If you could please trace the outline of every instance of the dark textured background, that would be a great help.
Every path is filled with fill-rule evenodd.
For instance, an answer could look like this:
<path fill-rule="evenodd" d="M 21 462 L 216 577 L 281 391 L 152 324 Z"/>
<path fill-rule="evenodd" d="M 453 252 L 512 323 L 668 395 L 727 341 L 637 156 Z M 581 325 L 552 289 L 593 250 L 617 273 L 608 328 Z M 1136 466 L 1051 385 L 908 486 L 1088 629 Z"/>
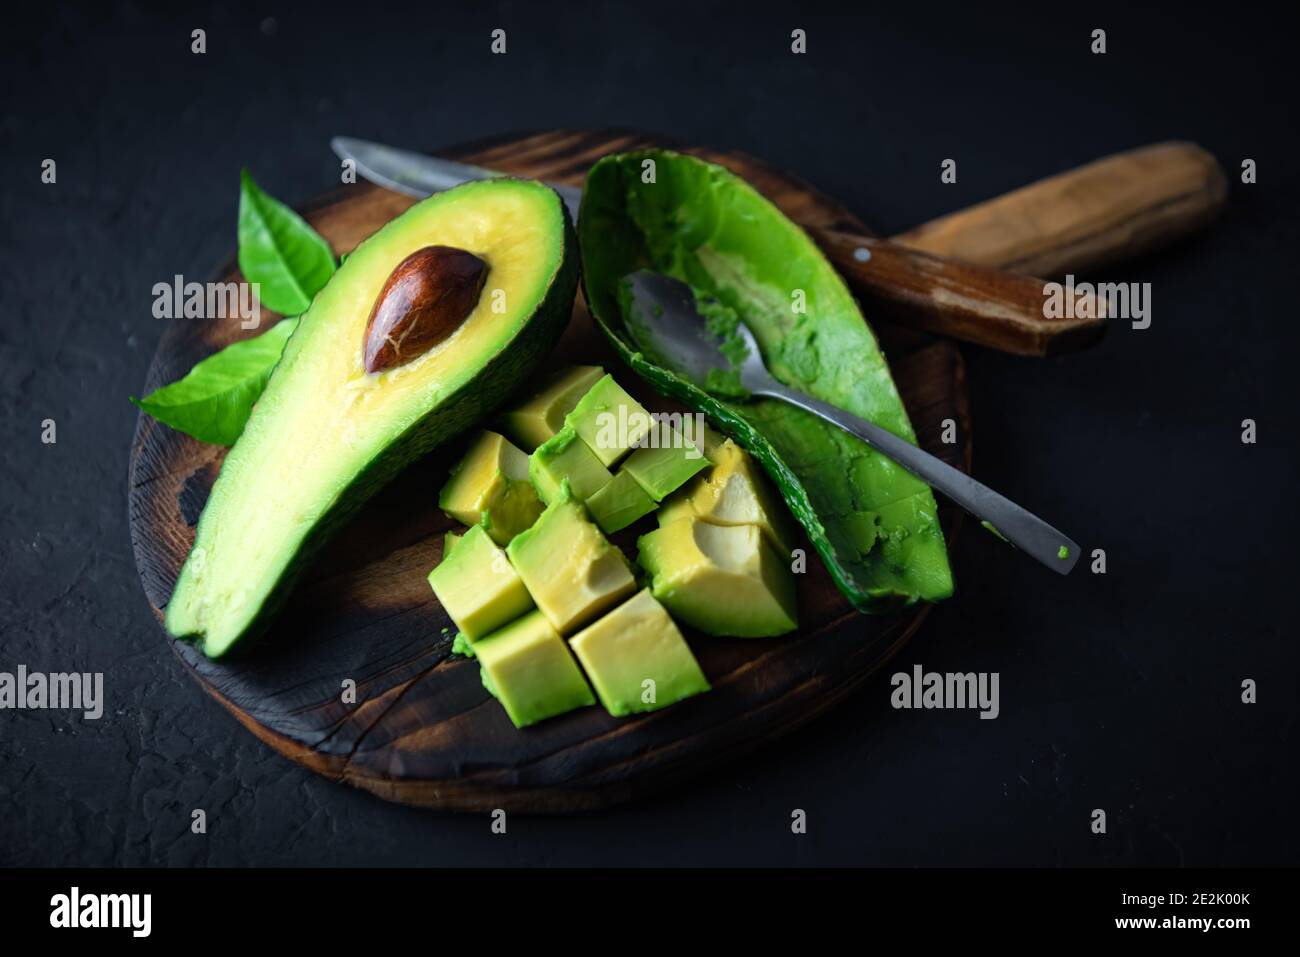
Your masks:
<path fill-rule="evenodd" d="M 775 8 L 590 4 L 543 13 L 536 4 L 339 8 L 216 2 L 179 14 L 167 3 L 52 5 L 6 23 L 0 79 L 0 669 L 105 671 L 107 711 L 98 722 L 59 712 L 0 712 L 0 864 L 569 864 L 573 863 L 1190 864 L 1295 863 L 1297 653 L 1294 631 L 1294 297 L 1297 197 L 1293 27 L 1240 3 L 1213 18 L 1192 12 L 936 10 L 932 4 L 890 4 L 852 18 L 809 15 L 799 3 Z M 969 528 L 955 549 L 958 596 L 935 611 L 898 665 L 1001 672 L 1002 716 L 891 710 L 886 677 L 791 740 L 664 797 L 602 814 L 562 819 L 513 818 L 508 837 L 491 837 L 486 820 L 405 809 L 317 778 L 258 743 L 182 674 L 138 587 L 126 525 L 126 469 L 138 391 L 161 329 L 150 313 L 152 284 L 172 276 L 203 277 L 233 248 L 238 168 L 246 164 L 272 194 L 297 203 L 338 184 L 328 136 L 344 132 L 400 144 L 433 146 L 536 127 L 628 126 L 750 152 L 796 171 L 890 232 L 1117 150 L 1167 138 L 1195 139 L 1220 157 L 1233 183 L 1227 215 L 1206 235 L 1106 276 L 1153 283 L 1154 327 L 1139 333 L 1119 323 L 1096 350 L 1041 362 L 968 350 L 977 475 L 1109 555 L 1109 574 L 1060 580 Z M 809 30 L 809 54 L 788 54 L 791 27 Z M 1258 185 L 1236 183 L 1242 157 L 1259 161 Z M 488 32 L 509 30 L 509 55 L 490 56 Z M 1089 834 L 1090 810 L 1109 811 L 1109 835 Z M 1243 417 L 1259 420 L 1259 445 L 1238 441 Z M 1259 704 L 1238 702 L 1243 677 L 1259 680 Z M 1090 30 L 1108 30 L 1109 54 L 1088 53 Z M 189 834 L 193 807 L 208 809 L 209 834 Z M 810 834 L 790 835 L 793 807 L 808 810 Z M 42 158 L 58 159 L 58 185 L 38 182 Z M 208 30 L 208 54 L 189 54 L 191 28 Z M 958 159 L 959 183 L 940 185 L 939 162 Z M 43 418 L 58 421 L 58 444 L 39 443 Z"/>

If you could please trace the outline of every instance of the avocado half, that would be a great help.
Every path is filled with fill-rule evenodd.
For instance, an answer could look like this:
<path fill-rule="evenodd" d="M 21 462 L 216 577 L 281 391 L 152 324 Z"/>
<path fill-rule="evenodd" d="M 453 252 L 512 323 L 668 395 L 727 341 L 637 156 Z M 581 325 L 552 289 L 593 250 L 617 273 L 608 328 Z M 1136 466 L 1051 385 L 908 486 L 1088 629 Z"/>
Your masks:
<path fill-rule="evenodd" d="M 711 327 L 744 321 L 757 339 L 768 369 L 779 381 L 859 415 L 914 443 L 916 437 L 879 346 L 844 282 L 808 235 L 745 181 L 719 166 L 669 151 L 651 150 L 606 156 L 588 173 L 578 221 L 586 300 L 598 324 L 624 360 L 656 389 L 710 416 L 764 465 L 842 592 L 862 612 L 883 612 L 922 600 L 940 600 L 952 594 L 952 576 L 934 497 L 928 486 L 860 440 L 806 412 L 772 399 L 740 401 L 724 376 L 703 389 L 677 373 L 637 335 L 636 320 L 628 321 L 625 276 L 648 268 L 690 284 Z"/>
<path fill-rule="evenodd" d="M 555 192 L 537 182 L 503 178 L 466 184 L 419 202 L 358 245 L 304 313 L 243 432 L 227 456 L 199 522 L 195 543 L 182 569 L 166 611 L 166 628 L 176 638 L 198 640 L 207 656 L 219 657 L 264 628 L 307 560 L 362 503 L 410 463 L 477 422 L 528 377 L 558 339 L 570 315 L 578 278 L 575 238 L 567 210 Z M 488 265 L 482 293 L 455 331 L 424 353 L 400 365 L 375 373 L 366 372 L 363 356 L 369 317 L 394 270 L 414 253 L 432 245 L 469 251 Z"/>

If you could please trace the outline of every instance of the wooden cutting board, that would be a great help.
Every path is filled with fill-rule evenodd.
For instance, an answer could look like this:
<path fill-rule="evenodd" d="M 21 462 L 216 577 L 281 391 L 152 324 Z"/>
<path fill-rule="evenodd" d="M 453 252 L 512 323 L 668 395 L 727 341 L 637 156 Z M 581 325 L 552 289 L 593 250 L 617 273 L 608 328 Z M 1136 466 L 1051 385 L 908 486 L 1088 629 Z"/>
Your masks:
<path fill-rule="evenodd" d="M 311 566 L 266 640 L 241 657 L 216 662 L 160 633 L 198 684 L 268 745 L 319 773 L 400 802 L 448 809 L 559 812 L 603 806 L 636 797 L 765 744 L 833 707 L 865 682 L 921 626 L 927 606 L 879 618 L 857 615 L 833 586 L 812 549 L 809 573 L 799 576 L 800 631 L 780 639 L 747 640 L 688 635 L 713 691 L 649 715 L 617 720 L 594 706 L 519 732 L 481 685 L 477 662 L 450 654 L 454 626 L 433 596 L 425 577 L 441 558 L 443 531 L 453 525 L 436 507 L 437 492 L 463 446 L 456 441 L 417 464 L 373 500 Z M 129 514 L 135 554 L 145 591 L 160 621 L 224 450 L 207 446 L 141 416 L 130 462 Z M 922 445 L 960 468 L 969 466 L 970 433 L 961 355 L 953 343 L 881 327 L 882 341 Z M 444 155 L 527 176 L 580 184 L 588 166 L 607 152 L 657 145 L 645 136 L 630 133 L 559 131 L 438 151 Z M 409 199 L 360 182 L 312 202 L 302 213 L 342 254 L 412 203 Z M 686 149 L 740 173 L 801 224 L 864 226 L 851 213 L 797 179 L 741 154 Z M 179 321 L 166 327 L 150 370 L 145 393 L 172 381 L 205 356 L 245 335 L 236 321 Z M 553 363 L 601 363 L 651 408 L 670 408 L 618 361 L 594 327 L 580 299 Z M 959 445 L 938 442 L 945 418 L 957 421 Z M 241 278 L 232 259 L 213 276 L 222 281 Z M 951 542 L 959 517 L 951 510 L 942 517 Z M 344 687 L 355 681 L 355 703 L 344 703 Z M 630 548 L 634 533 L 614 537 Z"/>

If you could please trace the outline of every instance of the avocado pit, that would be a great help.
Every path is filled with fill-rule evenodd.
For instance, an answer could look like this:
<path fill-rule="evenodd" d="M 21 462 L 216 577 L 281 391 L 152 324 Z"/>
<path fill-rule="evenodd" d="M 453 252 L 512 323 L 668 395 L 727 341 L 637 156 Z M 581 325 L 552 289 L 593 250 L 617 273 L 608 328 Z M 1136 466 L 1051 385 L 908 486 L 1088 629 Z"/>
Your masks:
<path fill-rule="evenodd" d="M 389 276 L 378 296 L 367 323 L 363 344 L 363 362 L 367 373 L 377 373 L 409 363 L 455 332 L 477 305 L 488 274 L 488 263 L 472 253 L 455 247 L 435 245 L 421 248 L 403 259 Z"/>

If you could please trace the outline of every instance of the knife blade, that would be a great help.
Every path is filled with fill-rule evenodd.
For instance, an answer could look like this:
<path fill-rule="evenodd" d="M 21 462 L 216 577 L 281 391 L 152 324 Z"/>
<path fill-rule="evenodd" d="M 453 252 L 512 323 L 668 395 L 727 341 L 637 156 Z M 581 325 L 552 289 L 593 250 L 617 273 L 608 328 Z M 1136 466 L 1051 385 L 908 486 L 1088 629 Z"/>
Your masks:
<path fill-rule="evenodd" d="M 848 229 L 808 225 L 805 230 L 882 317 L 1007 352 L 1041 356 L 1064 348 L 1079 347 L 1103 335 L 1108 321 L 1098 308 L 1064 310 L 1069 319 L 1049 318 L 1044 314 L 1044 288 L 1041 280 L 925 254 Z M 341 159 L 352 160 L 363 177 L 386 188 L 421 198 L 466 182 L 510 175 L 489 169 L 341 135 L 330 140 L 332 149 Z M 577 223 L 582 190 L 577 187 L 542 181 L 557 192 Z"/>
<path fill-rule="evenodd" d="M 469 164 L 439 158 L 420 153 L 346 136 L 335 136 L 330 141 L 331 148 L 340 159 L 354 161 L 358 173 L 370 182 L 413 197 L 422 198 L 466 182 L 500 177 L 508 174 Z M 582 193 L 579 188 L 550 182 L 544 183 L 560 195 L 576 223 Z"/>

